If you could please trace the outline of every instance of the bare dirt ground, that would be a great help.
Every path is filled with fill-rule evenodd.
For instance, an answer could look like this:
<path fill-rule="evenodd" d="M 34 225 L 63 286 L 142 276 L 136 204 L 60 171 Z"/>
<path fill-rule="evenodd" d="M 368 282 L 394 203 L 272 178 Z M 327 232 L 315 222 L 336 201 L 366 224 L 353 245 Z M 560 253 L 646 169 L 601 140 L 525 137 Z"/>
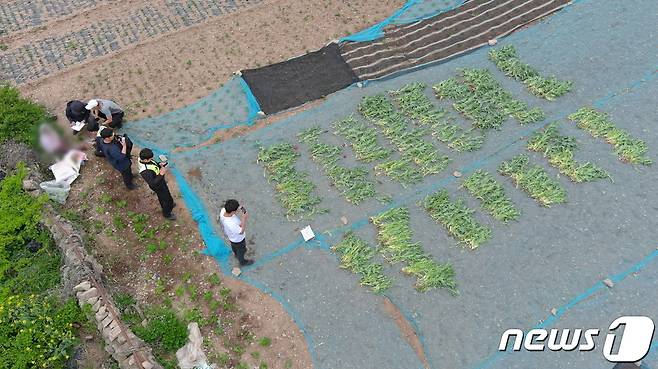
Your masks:
<path fill-rule="evenodd" d="M 63 213 L 84 228 L 86 241 L 90 250 L 103 266 L 113 294 L 128 293 L 142 306 L 171 305 L 188 318 L 197 314 L 203 336 L 208 342 L 205 348 L 210 359 L 217 363 L 221 354 L 228 354 L 231 359 L 225 359 L 223 367 L 233 367 L 242 362 L 257 368 L 262 362 L 271 368 L 311 368 L 312 364 L 303 335 L 292 320 L 275 300 L 243 282 L 222 276 L 214 260 L 202 254 L 205 247 L 196 229 L 196 225 L 176 194 L 178 221 L 172 222 L 162 218 L 157 200 L 144 183 L 136 180 L 141 186 L 135 191 L 126 191 L 119 174 L 95 157 L 83 167 L 83 175 L 74 184 Z M 153 231 L 152 235 L 139 236 L 140 223 Z M 272 341 L 267 345 L 261 345 L 259 340 L 265 337 Z M 139 215 L 148 215 L 148 221 L 138 220 Z M 169 180 L 170 188 L 176 193 L 175 183 Z M 86 346 L 87 356 L 96 354 Z M 220 325 L 214 324 L 218 318 Z"/>
<path fill-rule="evenodd" d="M 186 105 L 208 94 L 230 78 L 233 72 L 278 62 L 318 48 L 333 40 L 362 29 L 387 17 L 404 2 L 400 0 L 370 1 L 347 1 L 325 0 L 306 2 L 295 0 L 274 0 L 237 12 L 222 16 L 179 32 L 171 33 L 93 60 L 89 60 L 43 79 L 20 86 L 22 92 L 42 103 L 55 112 L 61 112 L 67 100 L 86 99 L 98 96 L 115 100 L 128 109 L 128 119 L 136 119 L 169 111 Z M 41 39 L 47 37 L 49 30 L 61 33 L 60 25 L 53 25 L 39 31 Z M 9 52 L 24 40 L 16 39 L 9 43 Z"/>

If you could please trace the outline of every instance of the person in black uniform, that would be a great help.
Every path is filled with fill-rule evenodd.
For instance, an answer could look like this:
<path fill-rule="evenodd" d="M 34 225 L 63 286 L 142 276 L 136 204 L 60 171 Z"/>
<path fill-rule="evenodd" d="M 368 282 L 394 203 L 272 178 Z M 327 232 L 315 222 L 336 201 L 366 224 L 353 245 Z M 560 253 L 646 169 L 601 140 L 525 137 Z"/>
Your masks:
<path fill-rule="evenodd" d="M 139 171 L 142 177 L 148 185 L 156 194 L 162 209 L 162 213 L 164 217 L 170 220 L 176 220 L 176 216 L 172 212 L 173 208 L 175 204 L 167 185 L 165 178 L 165 174 L 167 173 L 166 162 L 157 163 L 154 159 L 154 155 L 151 149 L 145 148 L 140 151 L 139 158 Z"/>

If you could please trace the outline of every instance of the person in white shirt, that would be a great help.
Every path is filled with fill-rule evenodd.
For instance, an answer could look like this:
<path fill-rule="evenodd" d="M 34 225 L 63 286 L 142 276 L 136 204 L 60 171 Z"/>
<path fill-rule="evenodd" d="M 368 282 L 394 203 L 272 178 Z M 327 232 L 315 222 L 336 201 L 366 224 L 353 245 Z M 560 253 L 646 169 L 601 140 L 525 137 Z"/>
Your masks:
<path fill-rule="evenodd" d="M 241 206 L 237 200 L 229 199 L 221 210 L 219 218 L 226 236 L 229 240 L 233 251 L 241 266 L 251 265 L 255 261 L 251 260 L 245 259 L 245 255 L 247 250 L 246 246 L 245 235 L 246 226 L 249 216 L 245 208 Z M 237 214 L 238 210 L 242 211 L 242 219 L 239 218 Z"/>

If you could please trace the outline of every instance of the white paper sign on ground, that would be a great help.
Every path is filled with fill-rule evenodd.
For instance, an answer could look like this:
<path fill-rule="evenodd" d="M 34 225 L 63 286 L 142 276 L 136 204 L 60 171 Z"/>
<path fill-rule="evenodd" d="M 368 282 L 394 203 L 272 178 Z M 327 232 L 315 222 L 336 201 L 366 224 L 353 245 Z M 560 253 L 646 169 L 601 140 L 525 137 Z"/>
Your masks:
<path fill-rule="evenodd" d="M 310 226 L 307 226 L 300 231 L 304 239 L 304 241 L 308 241 L 316 237 L 313 231 Z"/>

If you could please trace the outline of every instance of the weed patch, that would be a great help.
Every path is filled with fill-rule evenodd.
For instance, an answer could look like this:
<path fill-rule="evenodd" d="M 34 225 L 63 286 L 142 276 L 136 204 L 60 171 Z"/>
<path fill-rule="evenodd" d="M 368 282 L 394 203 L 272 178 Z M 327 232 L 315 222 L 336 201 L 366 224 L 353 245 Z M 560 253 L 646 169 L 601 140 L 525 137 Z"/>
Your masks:
<path fill-rule="evenodd" d="M 359 167 L 355 168 L 349 168 L 339 165 L 338 162 L 342 154 L 342 148 L 337 146 L 330 145 L 320 142 L 319 137 L 322 133 L 322 128 L 316 127 L 301 132 L 298 136 L 300 142 L 305 143 L 310 147 L 310 152 L 312 159 L 322 167 L 332 183 L 348 201 L 356 205 L 367 199 L 375 197 L 377 195 L 374 184 L 368 180 L 368 169 Z"/>
<path fill-rule="evenodd" d="M 556 121 L 542 130 L 535 133 L 528 141 L 527 146 L 529 150 L 541 153 L 547 158 L 550 164 L 556 168 L 563 174 L 567 176 L 574 182 L 587 182 L 605 178 L 609 178 L 609 174 L 601 168 L 589 162 L 584 164 L 580 164 L 574 160 L 574 153 L 577 148 L 576 138 L 561 135 L 558 130 Z"/>
<path fill-rule="evenodd" d="M 318 212 L 323 212 L 317 206 L 322 200 L 316 195 L 314 195 L 315 186 L 311 181 L 307 179 L 308 173 L 297 171 L 294 166 L 300 154 L 296 152 L 292 145 L 288 143 L 282 143 L 265 148 L 261 146 L 258 156 L 258 161 L 263 164 L 266 170 L 268 180 L 276 183 L 275 189 L 278 193 L 277 197 L 286 210 L 286 214 L 288 218 L 305 215 L 309 216 Z"/>
<path fill-rule="evenodd" d="M 425 140 L 426 131 L 421 129 L 411 129 L 402 114 L 394 112 L 394 106 L 384 95 L 376 95 L 375 96 L 365 97 L 359 106 L 359 111 L 369 120 L 382 131 L 385 137 L 395 146 L 404 158 L 417 164 L 423 176 L 440 173 L 443 169 L 445 169 L 451 161 L 447 156 L 441 155 L 431 143 Z"/>
<path fill-rule="evenodd" d="M 463 186 L 476 198 L 481 201 L 482 208 L 490 214 L 491 216 L 500 221 L 505 222 L 518 219 L 520 212 L 515 206 L 509 197 L 506 196 L 503 186 L 489 173 L 479 170 L 475 172 L 464 181 Z"/>
<path fill-rule="evenodd" d="M 547 173 L 544 169 L 537 165 L 529 165 L 529 156 L 522 154 L 508 161 L 501 163 L 498 170 L 502 175 L 510 177 L 517 187 L 519 187 L 542 205 L 548 207 L 553 204 L 566 202 L 566 192 L 559 183 Z"/>
<path fill-rule="evenodd" d="M 376 253 L 376 250 L 349 231 L 345 236 L 341 242 L 332 247 L 332 250 L 337 253 L 340 257 L 341 262 L 340 267 L 351 271 L 361 276 L 360 284 L 371 288 L 374 292 L 379 293 L 383 292 L 390 288 L 392 284 L 392 280 L 383 273 L 383 265 L 372 262 L 372 259 Z"/>
<path fill-rule="evenodd" d="M 619 156 L 620 160 L 633 164 L 639 164 L 648 165 L 652 164 L 652 160 L 644 156 L 648 150 L 646 143 L 639 139 L 634 138 L 624 130 L 617 128 L 609 118 L 607 114 L 588 107 L 584 107 L 570 115 L 569 119 L 577 123 L 578 127 L 588 132 L 594 138 L 603 137 L 607 143 L 613 145 L 615 153 Z"/>
<path fill-rule="evenodd" d="M 477 222 L 472 215 L 474 211 L 465 206 L 461 199 L 453 202 L 450 199 L 447 190 L 443 189 L 435 193 L 426 197 L 422 205 L 432 218 L 443 225 L 453 237 L 471 249 L 475 249 L 488 240 L 491 235 L 491 230 Z"/>
<path fill-rule="evenodd" d="M 497 82 L 491 72 L 485 69 L 463 69 L 457 78 L 448 79 L 432 86 L 438 98 L 454 100 L 453 107 L 459 112 L 472 121 L 474 126 L 484 130 L 497 129 L 501 127 L 507 116 L 512 116 L 522 124 L 534 123 L 542 120 L 546 117 L 540 108 L 529 108 L 526 103 L 516 99 Z"/>
<path fill-rule="evenodd" d="M 403 113 L 410 118 L 416 120 L 420 125 L 429 127 L 431 133 L 433 137 L 446 144 L 451 148 L 459 152 L 466 151 L 474 151 L 480 149 L 484 142 L 484 136 L 480 134 L 476 134 L 473 128 L 467 131 L 455 124 L 450 122 L 446 111 L 441 109 L 436 109 L 424 92 L 427 84 L 421 83 L 411 83 L 398 90 L 389 92 L 395 99 Z"/>
<path fill-rule="evenodd" d="M 571 90 L 572 82 L 568 81 L 561 81 L 553 76 L 546 78 L 541 76 L 538 71 L 518 58 L 516 51 L 513 45 L 508 45 L 498 49 L 494 49 L 489 52 L 489 58 L 503 73 L 512 78 L 525 84 L 529 91 L 533 94 L 548 100 L 552 100 L 563 95 Z"/>
<path fill-rule="evenodd" d="M 422 292 L 436 288 L 446 288 L 453 294 L 457 294 L 457 290 L 453 266 L 447 263 L 440 264 L 433 261 L 430 256 L 425 253 L 420 244 L 412 242 L 412 233 L 409 222 L 409 213 L 407 208 L 394 208 L 370 218 L 378 230 L 378 240 L 381 246 L 380 251 L 386 260 L 392 263 L 405 262 L 406 266 L 402 268 L 403 272 L 416 277 L 415 289 Z"/>

